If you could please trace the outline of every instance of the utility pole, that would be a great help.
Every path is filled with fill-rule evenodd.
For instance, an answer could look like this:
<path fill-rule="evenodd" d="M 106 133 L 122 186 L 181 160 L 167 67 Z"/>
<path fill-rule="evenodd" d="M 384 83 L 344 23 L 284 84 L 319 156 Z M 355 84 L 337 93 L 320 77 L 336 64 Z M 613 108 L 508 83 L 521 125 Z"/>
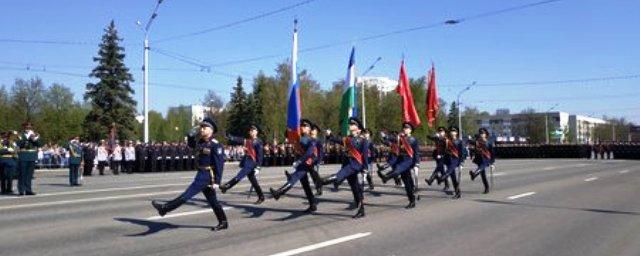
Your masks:
<path fill-rule="evenodd" d="M 367 127 L 366 124 L 366 116 L 365 97 L 365 86 L 366 86 L 363 81 L 362 82 L 360 78 L 356 80 L 360 80 L 361 88 L 361 101 L 362 117 L 363 127 Z M 365 75 L 372 70 L 375 66 L 381 59 L 381 57 L 378 57 L 363 73 L 359 78 L 363 77 Z"/>
<path fill-rule="evenodd" d="M 163 0 L 158 0 L 152 14 L 147 22 L 145 27 L 143 28 L 144 32 L 143 53 L 143 68 L 142 66 L 143 74 L 143 101 L 144 129 L 143 133 L 144 135 L 144 143 L 149 143 L 149 117 L 148 113 L 149 111 L 148 86 L 149 82 L 148 77 L 149 66 L 148 68 L 149 54 L 149 42 L 148 38 L 150 27 L 153 21 L 157 16 L 157 12 L 159 7 Z M 142 25 L 141 21 L 137 21 L 138 26 Z"/>
<path fill-rule="evenodd" d="M 458 136 L 461 138 L 463 138 L 463 130 L 461 122 L 461 114 L 460 99 L 462 94 L 466 91 L 470 90 L 472 86 L 476 85 L 476 81 L 473 81 L 471 85 L 468 86 L 459 92 L 457 96 L 456 106 L 458 110 L 458 131 L 460 135 Z"/>

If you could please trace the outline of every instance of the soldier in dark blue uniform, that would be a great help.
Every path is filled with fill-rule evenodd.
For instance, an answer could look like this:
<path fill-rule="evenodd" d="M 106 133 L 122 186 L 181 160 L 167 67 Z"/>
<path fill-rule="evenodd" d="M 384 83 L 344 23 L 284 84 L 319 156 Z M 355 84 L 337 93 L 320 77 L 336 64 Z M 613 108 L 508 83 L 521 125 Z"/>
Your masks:
<path fill-rule="evenodd" d="M 14 131 L 10 132 L 2 133 L 2 137 L 0 141 L 0 185 L 2 194 L 13 194 L 13 180 L 16 175 L 17 156 L 16 154 L 17 146 L 13 139 L 13 137 L 18 133 Z"/>
<path fill-rule="evenodd" d="M 227 182 L 220 186 L 221 192 L 225 193 L 239 182 L 246 176 L 249 180 L 259 199 L 254 204 L 260 204 L 264 202 L 265 198 L 256 176 L 259 173 L 263 159 L 264 154 L 262 141 L 258 137 L 260 130 L 257 125 L 251 125 L 248 134 L 249 132 L 248 138 L 245 139 L 240 137 L 236 137 L 231 135 L 226 136 L 230 145 L 243 145 L 245 153 L 240 163 L 240 167 L 241 169 L 236 176 Z"/>
<path fill-rule="evenodd" d="M 309 206 L 306 212 L 309 213 L 315 212 L 317 208 L 314 195 L 310 186 L 308 178 L 308 174 L 313 167 L 313 164 L 317 156 L 317 152 L 316 141 L 310 137 L 310 131 L 313 123 L 306 119 L 302 119 L 300 125 L 302 133 L 299 145 L 295 145 L 296 160 L 292 163 L 295 170 L 285 184 L 276 190 L 270 187 L 270 191 L 273 197 L 277 200 L 295 185 L 296 182 L 300 181 L 308 201 Z"/>
<path fill-rule="evenodd" d="M 67 147 L 69 154 L 69 182 L 70 186 L 80 186 L 80 183 L 78 182 L 79 170 L 81 163 L 82 165 L 82 160 L 83 150 L 80 144 L 79 137 L 75 136 L 69 143 Z"/>
<path fill-rule="evenodd" d="M 489 139 L 489 134 L 488 130 L 484 128 L 480 128 L 479 133 L 476 137 L 475 144 L 475 155 L 473 160 L 476 165 L 477 163 L 477 168 L 475 171 L 470 169 L 469 174 L 472 181 L 475 180 L 476 176 L 480 175 L 484 186 L 484 194 L 489 193 L 489 184 L 487 180 L 486 173 L 486 168 L 490 167 L 494 164 L 495 160 L 494 144 L 492 140 Z"/>
<path fill-rule="evenodd" d="M 354 204 L 358 210 L 352 218 L 360 218 L 365 216 L 363 191 L 360 181 L 359 176 L 365 169 L 368 164 L 368 145 L 366 140 L 360 134 L 363 129 L 361 122 L 356 118 L 353 117 L 349 119 L 349 130 L 351 134 L 346 137 L 332 136 L 328 138 L 331 142 L 343 144 L 348 155 L 343 162 L 340 170 L 335 174 L 322 179 L 322 184 L 324 185 L 333 184 L 336 189 L 346 178 L 351 188 L 354 199 Z"/>
<path fill-rule="evenodd" d="M 364 175 L 370 190 L 374 190 L 375 186 L 374 187 L 373 179 L 371 173 L 371 165 L 374 161 L 375 153 L 376 155 L 376 150 L 373 142 L 371 138 L 372 131 L 368 128 L 363 130 L 363 138 L 365 142 L 365 146 L 367 149 L 367 153 L 365 156 L 367 160 L 367 164 L 365 166 Z"/>
<path fill-rule="evenodd" d="M 382 180 L 384 184 L 390 179 L 399 175 L 401 176 L 407 196 L 409 200 L 409 204 L 405 208 L 409 209 L 414 208 L 416 199 L 414 186 L 411 171 L 414 167 L 418 167 L 420 162 L 419 149 L 419 141 L 411 135 L 414 128 L 412 124 L 405 122 L 403 125 L 403 133 L 397 138 L 386 138 L 393 143 L 399 143 L 399 148 L 400 150 L 398 162 L 390 173 L 386 174 L 381 171 L 378 171 L 378 175 Z"/>
<path fill-rule="evenodd" d="M 424 179 L 429 186 L 439 177 L 444 176 L 445 172 L 444 156 L 446 148 L 446 131 L 444 127 L 438 127 L 436 135 L 426 137 L 435 142 L 435 149 L 433 153 L 433 157 L 436 163 L 436 167 L 431 175 L 428 179 Z M 444 191 L 447 191 L 449 187 L 448 179 L 444 179 L 445 184 Z"/>
<path fill-rule="evenodd" d="M 381 132 L 382 141 L 384 145 L 390 148 L 386 157 L 386 161 L 387 163 L 383 165 L 377 164 L 378 172 L 382 172 L 388 168 L 394 168 L 398 161 L 399 157 L 400 150 L 397 141 L 398 133 L 397 131 L 392 131 L 387 135 Z M 396 176 L 394 179 L 396 186 L 402 185 L 400 178 Z M 387 138 L 396 138 L 395 140 L 396 142 L 392 142 Z"/>
<path fill-rule="evenodd" d="M 210 118 L 205 118 L 200 125 L 199 130 L 199 136 L 196 135 L 197 132 L 193 131 L 189 134 L 189 146 L 197 149 L 198 159 L 198 170 L 194 180 L 184 193 L 178 197 L 164 204 L 162 204 L 154 200 L 152 204 L 157 210 L 160 216 L 164 216 L 167 213 L 179 207 L 198 193 L 202 192 L 213 210 L 220 224 L 212 228 L 213 231 L 228 229 L 228 224 L 227 219 L 221 204 L 217 200 L 215 191 L 219 186 L 223 174 L 224 160 L 224 154 L 223 145 L 216 140 L 213 136 L 217 129 L 216 123 Z"/>
<path fill-rule="evenodd" d="M 17 143 L 18 149 L 18 163 L 19 175 L 18 190 L 20 195 L 35 195 L 32 189 L 32 182 L 35 168 L 35 164 L 37 160 L 37 149 L 43 145 L 38 134 L 33 131 L 32 126 L 30 122 L 25 122 L 23 125 L 23 130 Z"/>
<path fill-rule="evenodd" d="M 457 199 L 461 197 L 461 194 L 457 172 L 457 170 L 462 164 L 465 158 L 465 152 L 464 148 L 463 143 L 458 137 L 458 128 L 454 126 L 449 128 L 449 133 L 445 140 L 445 146 L 443 162 L 445 163 L 446 170 L 442 176 L 437 178 L 438 180 L 438 184 L 447 180 L 450 176 L 454 189 L 454 199 Z"/>

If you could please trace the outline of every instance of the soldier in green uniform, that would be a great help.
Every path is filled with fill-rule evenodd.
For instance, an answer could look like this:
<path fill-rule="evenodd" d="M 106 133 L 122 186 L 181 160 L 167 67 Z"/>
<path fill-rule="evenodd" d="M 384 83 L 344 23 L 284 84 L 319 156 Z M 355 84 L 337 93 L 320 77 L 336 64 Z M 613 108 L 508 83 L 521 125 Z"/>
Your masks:
<path fill-rule="evenodd" d="M 2 194 L 13 194 L 13 186 L 12 182 L 16 174 L 16 158 L 17 160 L 16 149 L 17 147 L 13 138 L 17 133 L 16 131 L 9 132 L 3 133 L 0 142 L 0 185 Z"/>
<path fill-rule="evenodd" d="M 31 122 L 27 122 L 23 123 L 23 129 L 17 142 L 18 150 L 18 167 L 19 173 L 18 190 L 20 195 L 35 195 L 32 189 L 32 181 L 35 167 L 35 163 L 37 160 L 37 149 L 43 145 L 38 134 L 33 131 Z"/>
<path fill-rule="evenodd" d="M 80 186 L 78 181 L 79 171 L 80 165 L 82 164 L 82 160 L 83 150 L 80 144 L 79 137 L 75 136 L 69 143 L 67 149 L 69 152 L 69 178 L 70 186 Z"/>

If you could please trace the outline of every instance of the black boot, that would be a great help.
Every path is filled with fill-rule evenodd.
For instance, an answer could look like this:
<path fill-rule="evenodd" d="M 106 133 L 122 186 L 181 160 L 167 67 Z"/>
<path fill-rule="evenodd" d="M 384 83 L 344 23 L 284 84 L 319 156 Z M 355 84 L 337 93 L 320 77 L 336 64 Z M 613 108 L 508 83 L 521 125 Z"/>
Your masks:
<path fill-rule="evenodd" d="M 164 204 L 160 203 L 156 201 L 152 201 L 152 206 L 157 210 L 159 215 L 163 216 L 182 205 L 185 201 L 182 197 L 178 197 Z"/>
<path fill-rule="evenodd" d="M 469 173 L 470 176 L 472 181 L 475 180 L 475 179 L 477 175 L 474 171 L 470 170 Z"/>
<path fill-rule="evenodd" d="M 356 204 L 358 204 L 358 210 L 354 216 L 352 218 L 356 219 L 361 218 L 365 216 L 364 204 L 363 200 Z"/>
<path fill-rule="evenodd" d="M 400 178 L 398 177 L 394 177 L 395 185 L 399 187 L 400 186 L 402 186 L 402 182 Z"/>
<path fill-rule="evenodd" d="M 288 182 L 291 178 L 291 174 L 286 170 L 285 169 L 284 173 L 286 177 L 287 181 Z"/>
<path fill-rule="evenodd" d="M 316 189 L 316 195 L 318 196 L 320 196 L 324 193 L 323 192 L 322 186 L 317 186 Z"/>
<path fill-rule="evenodd" d="M 317 209 L 316 203 L 310 203 L 309 207 L 305 210 L 305 213 L 312 213 L 316 211 Z"/>
<path fill-rule="evenodd" d="M 258 184 L 257 186 L 254 186 L 254 190 L 255 190 L 258 197 L 258 200 L 255 202 L 253 203 L 256 205 L 262 204 L 265 200 L 265 198 L 261 188 Z"/>
<path fill-rule="evenodd" d="M 483 194 L 488 194 L 489 192 L 489 188 L 487 187 L 486 186 L 483 192 Z"/>
<path fill-rule="evenodd" d="M 453 198 L 456 199 L 462 198 L 461 197 L 461 192 L 459 188 L 460 187 L 455 187 L 454 192 L 455 190 L 454 194 L 455 193 Z"/>
<path fill-rule="evenodd" d="M 408 205 L 406 207 L 405 205 L 405 209 L 410 209 L 415 208 L 415 200 L 411 200 L 413 201 L 410 201 Z"/>
<path fill-rule="evenodd" d="M 376 164 L 378 171 L 383 171 L 389 167 L 389 165 L 385 164 L 386 165 L 381 165 L 378 163 L 376 163 Z"/>
<path fill-rule="evenodd" d="M 228 224 L 225 212 L 221 206 L 217 207 L 212 206 L 214 212 L 219 223 L 217 226 L 211 228 L 212 231 L 216 231 L 223 230 L 228 228 Z"/>
<path fill-rule="evenodd" d="M 427 179 L 425 179 L 425 182 L 429 185 L 427 186 L 431 186 L 433 182 L 434 182 L 437 177 L 437 172 L 433 172 L 431 176 Z"/>
<path fill-rule="evenodd" d="M 259 205 L 263 203 L 265 200 L 265 199 L 264 195 L 260 195 L 259 197 L 258 195 L 258 200 L 255 202 L 254 203 L 255 205 Z"/>
<path fill-rule="evenodd" d="M 336 175 L 332 175 L 330 176 L 325 178 L 321 178 L 319 184 L 324 185 L 322 186 L 326 185 L 333 184 L 335 190 L 338 190 L 340 184 L 337 179 L 337 177 Z"/>
<path fill-rule="evenodd" d="M 366 179 L 369 186 L 370 191 L 371 190 L 374 190 L 375 187 L 374 186 L 373 180 L 371 175 L 369 174 L 368 173 Z"/>
<path fill-rule="evenodd" d="M 226 183 L 220 186 L 220 192 L 224 194 L 228 190 L 234 186 L 239 182 L 239 179 L 238 179 L 234 177 Z"/>
<path fill-rule="evenodd" d="M 286 182 L 283 186 L 276 190 L 275 190 L 272 188 L 270 188 L 270 191 L 274 199 L 277 200 L 289 190 L 293 186 L 291 186 L 287 183 Z"/>

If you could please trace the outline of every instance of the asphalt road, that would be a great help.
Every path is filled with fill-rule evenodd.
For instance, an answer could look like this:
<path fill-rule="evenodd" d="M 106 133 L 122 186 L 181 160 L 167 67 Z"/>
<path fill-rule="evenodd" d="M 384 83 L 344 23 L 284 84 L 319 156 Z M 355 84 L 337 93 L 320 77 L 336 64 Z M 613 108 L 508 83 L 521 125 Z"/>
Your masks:
<path fill-rule="evenodd" d="M 193 177 L 194 172 L 184 172 L 85 177 L 83 187 L 67 187 L 68 178 L 64 171 L 38 172 L 36 182 L 38 195 L 30 197 L 0 196 L 0 255 L 303 255 L 640 255 L 640 162 L 619 160 L 498 160 L 494 188 L 489 195 L 483 195 L 481 181 L 471 182 L 467 174 L 462 174 L 463 199 L 454 200 L 437 186 L 425 188 L 424 178 L 433 168 L 433 162 L 422 163 L 420 190 L 421 199 L 414 210 L 403 209 L 407 202 L 403 189 L 391 185 L 381 185 L 376 176 L 377 189 L 365 193 L 367 217 L 357 220 L 350 218 L 354 211 L 346 209 L 353 198 L 346 183 L 336 193 L 327 188 L 319 200 L 318 211 L 310 215 L 302 212 L 307 206 L 299 185 L 277 202 L 267 195 L 267 201 L 259 206 L 251 205 L 256 197 L 247 198 L 248 181 L 243 181 L 228 193 L 218 196 L 225 205 L 231 228 L 221 232 L 211 232 L 210 227 L 218 223 L 202 195 L 161 219 L 149 203 L 153 199 L 169 200 L 180 194 Z M 264 190 L 284 183 L 283 168 L 263 168 L 260 179 Z M 232 164 L 226 166 L 224 181 L 236 173 L 237 167 Z M 326 174 L 337 171 L 338 165 L 322 166 L 321 173 Z"/>

